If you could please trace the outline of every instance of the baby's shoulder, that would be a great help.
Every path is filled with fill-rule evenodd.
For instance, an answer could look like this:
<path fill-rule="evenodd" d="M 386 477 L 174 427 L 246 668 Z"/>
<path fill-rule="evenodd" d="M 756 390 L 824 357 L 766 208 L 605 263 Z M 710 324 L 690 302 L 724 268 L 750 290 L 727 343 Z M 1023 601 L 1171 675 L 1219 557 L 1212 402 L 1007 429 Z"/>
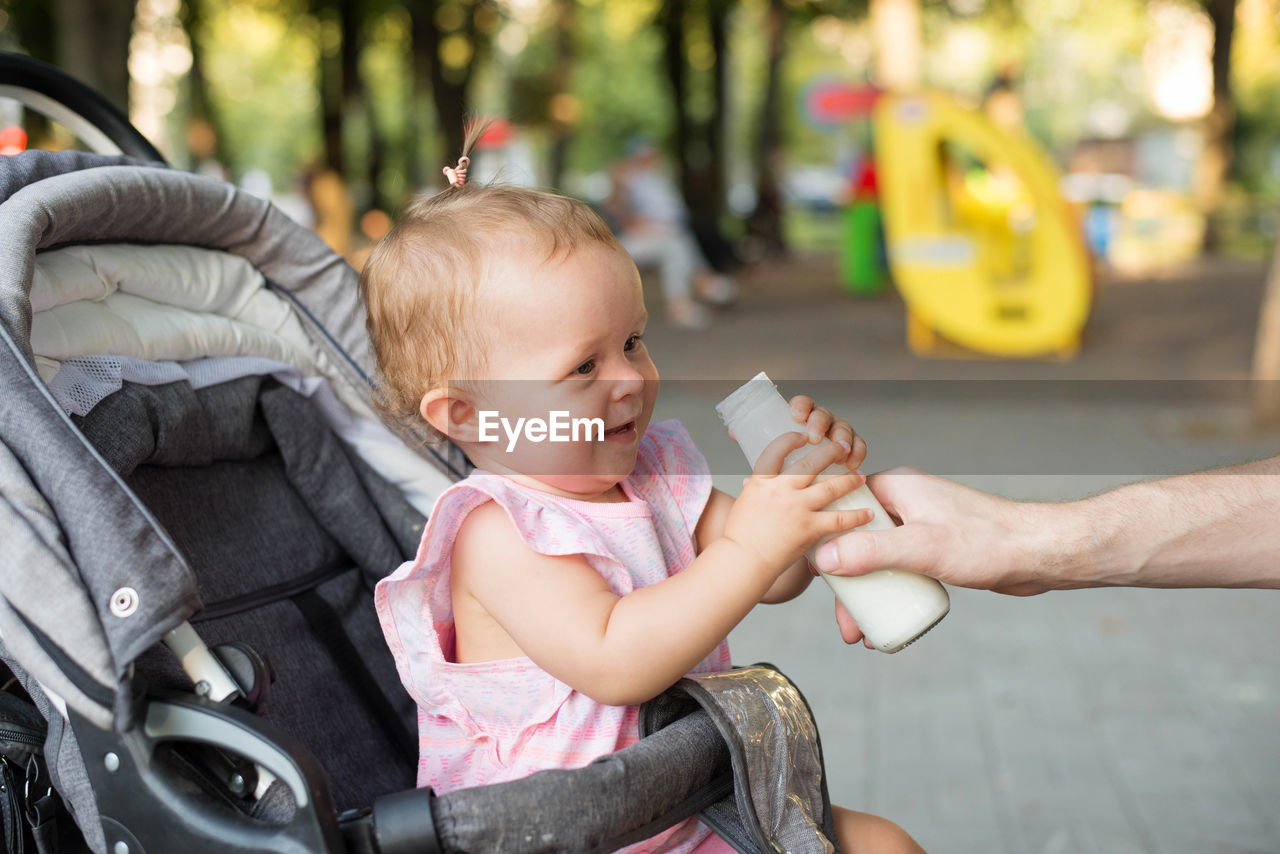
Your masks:
<path fill-rule="evenodd" d="M 491 498 L 474 507 L 459 521 L 454 538 L 453 549 L 456 562 L 460 553 L 465 555 L 477 549 L 491 556 L 495 550 L 514 550 L 518 547 L 527 547 L 517 528 L 504 508 L 496 501 Z"/>
<path fill-rule="evenodd" d="M 534 558 L 535 554 L 505 510 L 497 501 L 489 500 L 473 508 L 460 522 L 454 535 L 450 560 L 452 576 L 452 583 L 455 587 L 470 588 L 475 581 L 477 573 L 485 573 L 487 568 L 515 566 Z"/>

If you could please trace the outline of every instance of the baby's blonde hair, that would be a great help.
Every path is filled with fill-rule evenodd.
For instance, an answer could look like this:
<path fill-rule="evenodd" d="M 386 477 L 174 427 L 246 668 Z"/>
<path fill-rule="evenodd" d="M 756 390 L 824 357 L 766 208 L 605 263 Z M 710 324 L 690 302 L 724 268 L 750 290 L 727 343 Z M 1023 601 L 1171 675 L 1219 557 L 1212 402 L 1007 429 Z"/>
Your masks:
<path fill-rule="evenodd" d="M 489 318 L 477 296 L 485 275 L 485 258 L 504 251 L 541 253 L 529 259 L 529 264 L 544 263 L 595 242 L 623 252 L 615 236 L 592 209 L 580 201 L 549 192 L 506 185 L 462 184 L 434 194 L 419 194 L 408 203 L 394 226 L 374 249 L 360 275 L 360 294 L 367 311 L 367 325 L 380 377 L 375 403 L 386 417 L 405 426 L 422 426 L 419 409 L 422 396 L 431 389 L 478 377 L 485 367 L 484 354 L 488 340 L 483 327 Z"/>

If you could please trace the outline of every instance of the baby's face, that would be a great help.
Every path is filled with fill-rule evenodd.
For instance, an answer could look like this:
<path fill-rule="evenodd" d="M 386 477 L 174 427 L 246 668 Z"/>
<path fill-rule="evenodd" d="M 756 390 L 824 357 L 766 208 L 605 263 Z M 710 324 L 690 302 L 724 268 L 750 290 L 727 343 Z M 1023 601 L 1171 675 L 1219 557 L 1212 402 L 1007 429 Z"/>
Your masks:
<path fill-rule="evenodd" d="M 525 263 L 518 257 L 500 259 L 491 268 L 485 308 L 496 321 L 488 336 L 494 345 L 486 355 L 486 379 L 478 389 L 476 409 L 490 412 L 488 435 L 498 440 L 468 443 L 467 451 L 478 465 L 492 471 L 529 476 L 555 489 L 590 498 L 608 491 L 634 469 L 639 441 L 650 420 L 658 390 L 658 374 L 641 338 L 647 318 L 639 276 L 628 254 L 594 243 L 569 255 L 543 264 Z M 549 425 L 546 437 L 539 441 L 531 427 L 535 418 Z M 597 426 L 579 422 L 575 441 L 574 420 L 596 418 L 603 427 L 603 439 Z M 526 427 L 516 432 L 520 417 Z"/>

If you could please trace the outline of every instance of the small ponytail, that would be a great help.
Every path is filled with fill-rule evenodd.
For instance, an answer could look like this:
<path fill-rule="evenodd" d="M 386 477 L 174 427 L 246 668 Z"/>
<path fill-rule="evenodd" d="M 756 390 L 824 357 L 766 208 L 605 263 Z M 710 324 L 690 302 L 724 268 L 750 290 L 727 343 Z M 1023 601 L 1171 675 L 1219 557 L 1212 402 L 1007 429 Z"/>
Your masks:
<path fill-rule="evenodd" d="M 471 120 L 466 126 L 462 153 L 454 167 L 443 167 L 443 173 L 452 187 L 459 188 L 465 186 L 470 159 L 469 154 L 479 139 L 492 123 L 492 120 Z"/>

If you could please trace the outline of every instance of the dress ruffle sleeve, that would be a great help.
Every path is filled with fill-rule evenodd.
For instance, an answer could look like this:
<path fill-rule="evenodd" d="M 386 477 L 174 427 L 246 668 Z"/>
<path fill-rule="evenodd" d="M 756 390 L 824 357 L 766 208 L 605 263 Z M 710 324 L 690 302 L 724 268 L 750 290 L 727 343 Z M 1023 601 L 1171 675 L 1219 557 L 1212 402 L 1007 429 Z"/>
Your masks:
<path fill-rule="evenodd" d="M 712 489 L 709 465 L 681 422 L 673 419 L 649 425 L 641 442 L 635 471 L 629 480 L 639 495 L 650 504 L 656 513 L 664 510 L 681 519 L 691 537 L 705 508 Z"/>
<path fill-rule="evenodd" d="M 471 511 L 492 500 L 504 509 L 526 543 L 538 553 L 556 556 L 582 553 L 620 596 L 634 587 L 630 575 L 587 524 L 578 525 L 566 536 L 563 524 L 554 524 L 546 517 L 567 511 L 498 475 L 477 473 L 447 490 L 437 501 L 414 560 L 403 565 L 376 585 L 375 604 L 383 631 L 395 660 L 400 678 L 420 707 L 451 719 L 468 735 L 503 736 L 509 729 L 551 719 L 573 689 L 545 672 L 527 658 L 464 664 L 455 662 L 454 629 L 450 581 L 452 550 L 459 529 Z"/>

